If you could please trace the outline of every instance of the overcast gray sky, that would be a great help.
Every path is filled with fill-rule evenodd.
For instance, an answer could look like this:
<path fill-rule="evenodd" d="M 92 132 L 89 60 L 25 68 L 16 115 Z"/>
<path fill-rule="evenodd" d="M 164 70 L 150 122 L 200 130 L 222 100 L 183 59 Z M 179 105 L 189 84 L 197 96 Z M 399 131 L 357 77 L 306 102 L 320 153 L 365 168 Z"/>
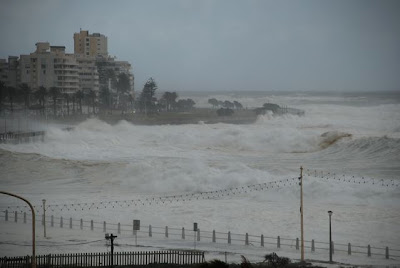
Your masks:
<path fill-rule="evenodd" d="M 377 0 L 373 1 L 345 0 L 279 0 L 275 1 L 237 0 L 147 0 L 139 1 L 67 0 L 63 1 L 51 0 L 0 0 L 0 34 L 1 38 L 0 57 L 4 58 L 12 55 L 29 54 L 35 50 L 35 42 L 48 41 L 53 45 L 65 45 L 68 52 L 73 53 L 73 33 L 82 29 L 107 35 L 109 53 L 132 64 L 135 77 L 135 90 L 141 90 L 147 78 L 153 77 L 159 85 L 160 90 L 180 91 L 187 90 L 293 90 L 318 90 L 363 91 L 400 90 L 400 1 Z"/>

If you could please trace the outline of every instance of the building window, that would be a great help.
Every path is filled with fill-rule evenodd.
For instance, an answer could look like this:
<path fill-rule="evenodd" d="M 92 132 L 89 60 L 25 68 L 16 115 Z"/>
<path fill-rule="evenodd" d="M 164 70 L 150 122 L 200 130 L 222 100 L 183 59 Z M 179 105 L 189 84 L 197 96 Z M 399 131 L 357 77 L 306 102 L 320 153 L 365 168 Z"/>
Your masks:
<path fill-rule="evenodd" d="M 43 74 L 46 74 L 46 70 L 43 70 Z"/>

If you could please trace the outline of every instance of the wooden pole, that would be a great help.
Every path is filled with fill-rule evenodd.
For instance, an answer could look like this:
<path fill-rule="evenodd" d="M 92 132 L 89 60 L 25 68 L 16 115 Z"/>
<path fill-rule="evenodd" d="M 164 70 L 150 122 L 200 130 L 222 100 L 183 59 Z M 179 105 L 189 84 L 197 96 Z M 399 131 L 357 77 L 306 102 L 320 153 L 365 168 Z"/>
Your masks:
<path fill-rule="evenodd" d="M 300 187 L 301 185 L 300 194 L 300 202 L 301 220 L 301 261 L 304 262 L 304 236 L 303 219 L 303 168 L 301 165 L 300 170 Z"/>

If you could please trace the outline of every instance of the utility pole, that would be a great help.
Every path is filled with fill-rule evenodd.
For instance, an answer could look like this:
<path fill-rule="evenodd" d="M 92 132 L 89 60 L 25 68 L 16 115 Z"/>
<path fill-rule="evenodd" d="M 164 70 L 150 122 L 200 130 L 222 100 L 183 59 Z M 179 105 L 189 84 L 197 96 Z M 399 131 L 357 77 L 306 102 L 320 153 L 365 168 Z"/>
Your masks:
<path fill-rule="evenodd" d="M 111 232 L 111 234 L 110 236 L 107 232 L 105 236 L 106 240 L 111 240 L 111 262 L 110 267 L 112 268 L 113 266 L 113 260 L 114 248 L 114 244 L 113 242 L 116 237 L 117 239 L 117 236 L 114 236 Z"/>
<path fill-rule="evenodd" d="M 300 203 L 301 221 L 301 262 L 304 262 L 304 236 L 303 219 L 303 174 L 303 168 L 301 165 L 300 170 L 300 178 L 299 176 L 300 182 Z"/>
<path fill-rule="evenodd" d="M 332 253 L 332 240 L 331 223 L 331 217 L 333 213 L 332 211 L 328 211 L 329 217 L 329 252 L 330 260 L 329 260 L 331 264 L 333 262 L 332 255 L 333 251 Z"/>
<path fill-rule="evenodd" d="M 45 205 L 46 200 L 44 199 L 42 200 L 43 204 L 43 218 L 44 234 L 45 239 L 46 237 L 46 217 L 45 210 L 46 212 Z"/>

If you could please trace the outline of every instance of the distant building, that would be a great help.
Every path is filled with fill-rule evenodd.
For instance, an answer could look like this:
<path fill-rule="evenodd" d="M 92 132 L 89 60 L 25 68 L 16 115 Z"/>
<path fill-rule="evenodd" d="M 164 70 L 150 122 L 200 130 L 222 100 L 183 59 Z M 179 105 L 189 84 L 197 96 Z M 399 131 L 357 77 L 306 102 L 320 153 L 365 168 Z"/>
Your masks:
<path fill-rule="evenodd" d="M 74 33 L 74 54 L 77 54 L 89 57 L 95 57 L 99 56 L 106 57 L 108 56 L 108 52 L 107 37 L 99 33 L 94 33 L 89 36 L 89 31 L 86 30 L 82 31 L 81 29 L 79 33 Z"/>
<path fill-rule="evenodd" d="M 129 79 L 131 87 L 131 92 L 133 95 L 133 89 L 134 81 L 131 64 L 126 61 L 118 61 L 108 55 L 107 44 L 107 37 L 99 33 L 94 33 L 89 36 L 89 31 L 81 31 L 78 33 L 74 33 L 74 54 L 66 53 L 65 46 L 52 46 L 47 42 L 40 42 L 36 43 L 36 51 L 27 55 L 20 55 L 19 60 L 17 56 L 11 56 L 7 59 L 0 59 L 0 81 L 2 81 L 8 86 L 17 87 L 24 82 L 34 91 L 38 89 L 42 86 L 48 89 L 55 87 L 59 88 L 62 93 L 72 94 L 80 90 L 87 94 L 91 89 L 98 93 L 101 87 L 107 87 L 111 92 L 115 92 L 118 77 L 121 73 L 125 73 Z"/>
<path fill-rule="evenodd" d="M 100 91 L 99 90 L 99 76 L 96 64 L 96 59 L 92 57 L 86 57 L 79 54 L 75 54 L 78 65 L 79 83 L 79 85 L 80 89 L 85 93 L 90 92 L 88 91 L 93 90 L 96 92 Z"/>
<path fill-rule="evenodd" d="M 99 80 L 100 88 L 106 87 L 112 92 L 116 93 L 116 85 L 115 85 L 118 80 L 119 75 L 122 73 L 126 74 L 128 77 L 130 82 L 131 92 L 133 92 L 134 88 L 134 78 L 131 71 L 132 68 L 130 63 L 126 61 L 118 61 L 111 57 L 103 58 L 99 56 L 96 60 L 96 62 L 99 74 Z"/>
<path fill-rule="evenodd" d="M 20 74 L 20 83 L 25 83 L 29 85 L 32 90 L 36 90 L 42 86 L 48 89 L 52 87 L 58 87 L 62 93 L 67 93 L 72 94 L 79 90 L 80 86 L 79 83 L 78 62 L 77 62 L 74 54 L 69 54 L 65 53 L 65 46 L 52 46 L 47 42 L 38 42 L 36 45 L 36 51 L 28 55 L 21 55 L 20 58 L 19 70 Z"/>
<path fill-rule="evenodd" d="M 8 61 L 5 59 L 0 59 L 0 81 L 4 82 L 7 87 L 17 87 L 19 79 L 18 64 L 19 66 L 18 57 L 16 56 L 8 56 Z"/>

